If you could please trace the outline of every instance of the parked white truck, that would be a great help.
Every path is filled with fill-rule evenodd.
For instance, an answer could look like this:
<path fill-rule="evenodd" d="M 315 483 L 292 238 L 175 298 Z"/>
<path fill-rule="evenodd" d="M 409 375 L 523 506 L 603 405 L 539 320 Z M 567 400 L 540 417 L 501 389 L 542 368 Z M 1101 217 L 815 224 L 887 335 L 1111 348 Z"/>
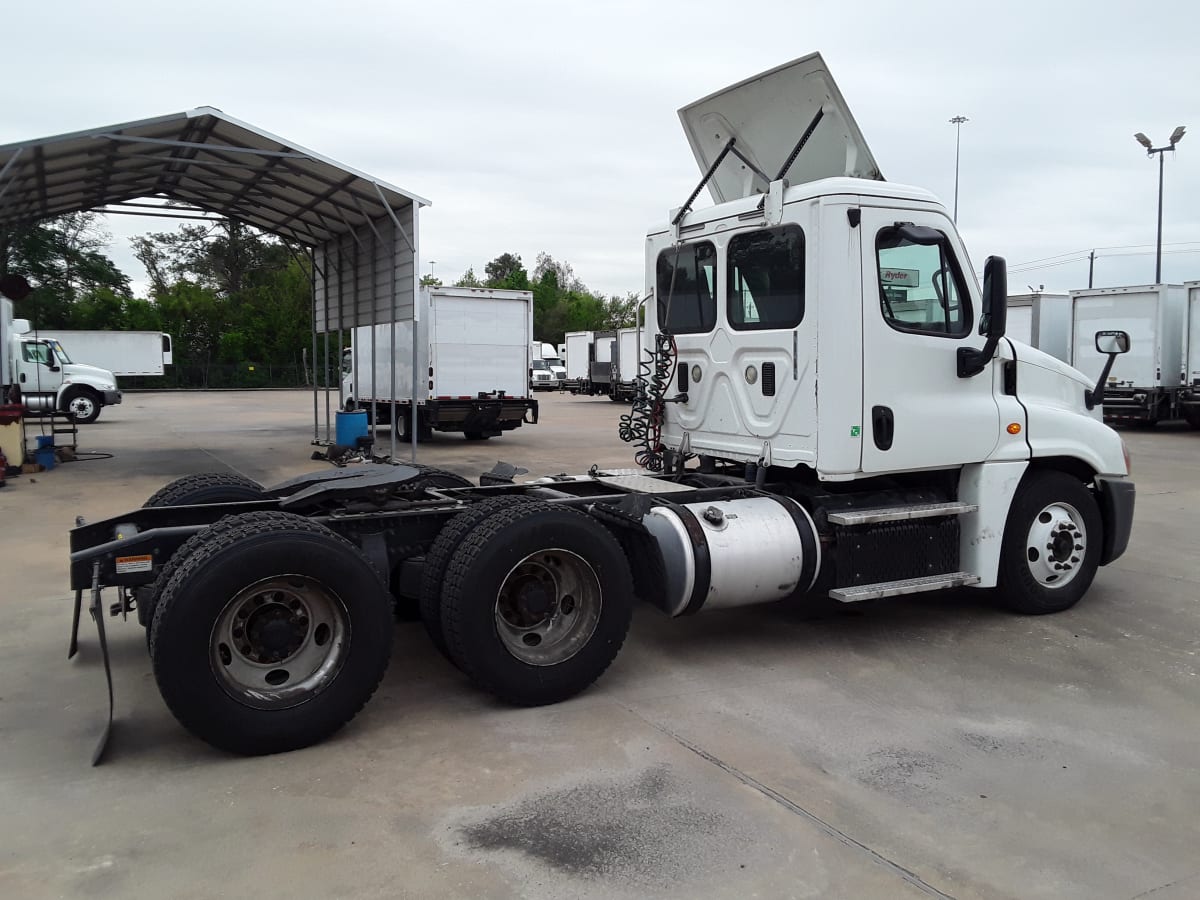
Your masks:
<path fill-rule="evenodd" d="M 1097 382 L 1044 353 L 1007 338 L 1005 261 L 988 258 L 982 288 L 947 209 L 928 191 L 886 182 L 820 56 L 815 53 L 685 106 L 680 115 L 704 177 L 690 198 L 647 236 L 648 371 L 619 435 L 635 445 L 638 470 L 590 470 L 514 483 L 512 466 L 484 474 L 478 487 L 447 473 L 400 465 L 314 473 L 265 489 L 241 478 L 193 477 L 166 487 L 145 507 L 71 531 L 71 585 L 105 623 L 102 587 L 121 588 L 113 616 L 134 608 L 151 630 L 150 651 L 157 685 L 178 720 L 201 739 L 236 753 L 273 753 L 318 742 L 354 716 L 379 684 L 389 660 L 394 598 L 413 598 L 433 643 L 479 688 L 520 706 L 560 702 L 587 688 L 612 662 L 626 638 L 636 596 L 671 617 L 774 601 L 803 605 L 825 595 L 845 603 L 963 587 L 989 591 L 1013 610 L 1036 615 L 1065 610 L 1083 598 L 1098 570 L 1126 551 L 1135 496 L 1123 441 L 1099 416 L 1106 371 Z M 1128 335 L 1105 329 L 1092 337 L 1110 364 L 1128 347 Z M 691 203 L 707 183 L 717 205 L 694 211 Z"/>
<path fill-rule="evenodd" d="M 538 404 L 529 395 L 530 350 L 532 327 L 532 293 L 523 291 L 459 287 L 423 287 L 418 295 L 417 350 L 416 370 L 422 374 L 417 386 L 418 438 L 425 439 L 432 431 L 461 432 L 468 440 L 483 440 L 538 420 Z M 342 380 L 343 410 L 364 410 L 372 411 L 378 423 L 394 423 L 400 439 L 411 440 L 412 423 L 413 321 L 407 321 L 355 328 L 350 348 L 343 351 Z"/>
<path fill-rule="evenodd" d="M 553 344 L 547 342 L 535 341 L 530 344 L 529 386 L 533 390 L 556 390 L 562 387 L 566 379 L 566 369 L 563 361 L 558 355 L 557 350 Z"/>
<path fill-rule="evenodd" d="M 110 371 L 118 377 L 135 376 L 162 376 L 165 372 L 165 366 L 173 363 L 172 335 L 156 331 L 106 331 L 48 330 L 42 336 L 56 340 L 68 350 L 74 359 L 85 360 L 91 365 Z"/>
<path fill-rule="evenodd" d="M 1179 416 L 1179 404 L 1185 380 L 1188 291 L 1183 285 L 1160 284 L 1072 291 L 1072 348 L 1070 364 L 1083 371 L 1092 371 L 1103 362 L 1090 337 L 1097 329 L 1120 329 L 1130 334 L 1131 350 L 1112 367 L 1105 390 L 1104 417 L 1111 422 L 1152 424 Z"/>
<path fill-rule="evenodd" d="M 1018 340 L 1070 364 L 1072 348 L 1072 310 L 1070 294 L 1037 291 L 1032 293 L 1009 295 L 1008 300 L 1007 336 L 1013 340 Z"/>
<path fill-rule="evenodd" d="M 12 300 L 0 298 L 0 343 L 3 347 L 2 377 L 3 387 L 0 394 L 22 404 L 28 414 L 58 412 L 72 415 L 77 423 L 89 424 L 97 420 L 103 406 L 121 404 L 122 396 L 115 376 L 111 371 L 94 366 L 75 362 L 63 345 L 54 338 L 44 336 L 33 330 L 27 320 L 14 318 Z"/>
<path fill-rule="evenodd" d="M 1184 330 L 1185 346 L 1184 354 L 1185 360 L 1184 386 L 1180 396 L 1180 414 L 1192 428 L 1200 428 L 1200 281 L 1191 281 L 1184 284 L 1187 295 L 1187 322 Z"/>

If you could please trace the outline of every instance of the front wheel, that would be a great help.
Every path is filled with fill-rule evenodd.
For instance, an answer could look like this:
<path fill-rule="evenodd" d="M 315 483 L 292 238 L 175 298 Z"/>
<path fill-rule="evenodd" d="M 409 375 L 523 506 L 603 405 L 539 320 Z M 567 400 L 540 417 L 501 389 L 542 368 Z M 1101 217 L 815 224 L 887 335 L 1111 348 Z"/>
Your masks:
<path fill-rule="evenodd" d="M 379 574 L 358 548 L 324 526 L 294 514 L 259 512 L 227 517 L 199 534 L 161 593 L 152 624 L 150 646 L 155 678 L 167 706 L 185 728 L 214 747 L 245 755 L 282 752 L 315 744 L 339 729 L 359 711 L 377 688 L 389 661 L 393 635 L 390 598 Z"/>
<path fill-rule="evenodd" d="M 78 424 L 92 424 L 98 419 L 102 405 L 97 395 L 89 390 L 79 390 L 69 396 L 64 405 L 66 412 L 72 415 Z"/>
<path fill-rule="evenodd" d="M 1088 589 L 1097 571 L 1103 543 L 1102 521 L 1096 501 L 1090 490 L 1075 477 L 1059 471 L 1035 471 L 1023 480 L 1009 514 L 1004 536 L 996 590 L 1004 604 L 1015 611 L 1027 614 L 1043 614 L 1063 611 L 1075 605 Z"/>

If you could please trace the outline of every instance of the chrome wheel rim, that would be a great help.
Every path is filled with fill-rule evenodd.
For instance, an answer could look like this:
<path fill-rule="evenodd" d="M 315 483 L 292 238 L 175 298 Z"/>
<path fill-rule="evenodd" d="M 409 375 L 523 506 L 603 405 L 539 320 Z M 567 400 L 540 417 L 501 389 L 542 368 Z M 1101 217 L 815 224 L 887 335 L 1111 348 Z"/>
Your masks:
<path fill-rule="evenodd" d="M 1026 558 L 1031 574 L 1040 585 L 1052 589 L 1064 587 L 1078 576 L 1087 553 L 1087 531 L 1082 515 L 1073 505 L 1063 502 L 1055 502 L 1044 507 L 1034 518 L 1028 532 L 1026 543 Z"/>
<path fill-rule="evenodd" d="M 494 609 L 496 630 L 507 651 L 521 662 L 536 666 L 552 666 L 569 660 L 584 648 L 595 632 L 602 608 L 602 594 L 598 577 L 590 564 L 575 553 L 561 549 L 547 549 L 528 555 L 509 571 L 497 594 Z"/>
<path fill-rule="evenodd" d="M 301 704 L 328 686 L 339 672 L 349 649 L 349 617 L 341 600 L 325 586 L 308 576 L 284 575 L 261 580 L 239 592 L 223 609 L 216 622 L 210 638 L 210 663 L 220 685 L 233 699 L 256 709 L 281 709 Z"/>
<path fill-rule="evenodd" d="M 86 396 L 77 396 L 70 401 L 68 405 L 69 411 L 77 418 L 87 418 L 93 414 L 96 406 L 95 401 Z"/>

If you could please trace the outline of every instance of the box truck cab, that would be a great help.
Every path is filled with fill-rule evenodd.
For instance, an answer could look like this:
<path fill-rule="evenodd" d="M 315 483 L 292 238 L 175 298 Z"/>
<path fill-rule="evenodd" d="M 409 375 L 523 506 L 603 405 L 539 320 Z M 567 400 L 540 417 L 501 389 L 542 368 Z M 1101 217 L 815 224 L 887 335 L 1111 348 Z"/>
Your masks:
<path fill-rule="evenodd" d="M 119 404 L 122 398 L 115 376 L 108 370 L 74 361 L 63 344 L 53 337 L 43 337 L 32 330 L 29 321 L 22 319 L 12 319 L 11 301 L 3 300 L 4 315 L 9 365 L 6 379 L 19 393 L 20 401 L 29 413 L 61 412 L 73 415 L 76 422 L 87 425 L 97 420 L 103 406 Z"/>

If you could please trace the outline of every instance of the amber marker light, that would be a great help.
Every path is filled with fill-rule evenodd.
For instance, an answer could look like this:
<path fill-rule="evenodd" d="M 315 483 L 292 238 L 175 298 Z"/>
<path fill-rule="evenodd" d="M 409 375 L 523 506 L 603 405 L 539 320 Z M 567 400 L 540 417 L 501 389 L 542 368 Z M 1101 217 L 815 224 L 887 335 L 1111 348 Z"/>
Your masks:
<path fill-rule="evenodd" d="M 1020 433 L 1022 429 L 1020 423 L 1009 423 L 1006 429 L 1008 433 L 1012 435 L 1016 435 Z"/>

